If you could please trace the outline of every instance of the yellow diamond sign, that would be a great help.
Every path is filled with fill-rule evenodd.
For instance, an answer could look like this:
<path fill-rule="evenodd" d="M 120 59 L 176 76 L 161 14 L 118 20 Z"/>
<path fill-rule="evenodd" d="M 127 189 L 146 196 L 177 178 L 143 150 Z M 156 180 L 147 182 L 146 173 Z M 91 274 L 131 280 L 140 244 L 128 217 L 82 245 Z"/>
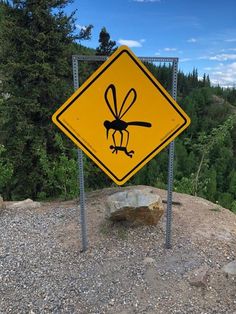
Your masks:
<path fill-rule="evenodd" d="M 121 46 L 56 112 L 53 116 L 53 122 L 118 185 L 122 185 L 185 129 L 190 123 L 190 119 L 186 114 L 137 57 L 132 52 L 127 46 Z"/>

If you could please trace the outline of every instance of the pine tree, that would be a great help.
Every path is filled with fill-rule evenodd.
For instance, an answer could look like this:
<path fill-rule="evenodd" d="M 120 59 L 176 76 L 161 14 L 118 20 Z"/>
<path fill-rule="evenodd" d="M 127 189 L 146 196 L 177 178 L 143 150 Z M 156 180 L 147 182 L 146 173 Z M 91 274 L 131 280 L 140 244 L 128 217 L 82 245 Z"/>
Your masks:
<path fill-rule="evenodd" d="M 112 54 L 117 48 L 116 46 L 116 42 L 111 40 L 110 39 L 110 35 L 107 31 L 105 27 L 103 27 L 99 35 L 99 41 L 100 45 L 99 46 L 96 50 L 96 54 L 99 55 L 103 55 L 107 56 Z"/>
<path fill-rule="evenodd" d="M 198 139 L 198 143 L 194 145 L 194 148 L 199 152 L 200 156 L 200 158 L 195 177 L 195 183 L 194 192 L 196 196 L 198 193 L 199 186 L 198 186 L 200 182 L 201 173 L 204 167 L 208 168 L 210 162 L 209 155 L 212 150 L 219 145 L 221 147 L 225 140 L 226 141 L 228 136 L 230 132 L 233 128 L 235 121 L 235 117 L 233 116 L 229 116 L 227 120 L 216 128 L 213 128 L 208 136 L 204 131 L 200 134 Z M 228 149 L 225 156 L 224 154 L 223 160 L 225 161 L 227 157 L 228 154 L 229 156 L 229 152 Z M 220 152 L 220 153 L 224 152 L 224 147 L 223 147 Z M 225 162 L 226 166 L 227 168 L 227 162 L 226 164 Z M 223 182 L 223 180 L 220 181 Z"/>
<path fill-rule="evenodd" d="M 206 186 L 206 196 L 209 200 L 214 201 L 216 200 L 217 188 L 217 176 L 216 171 L 212 166 L 211 168 L 207 174 L 208 178 Z"/>
<path fill-rule="evenodd" d="M 234 170 L 232 170 L 229 176 L 229 191 L 233 196 L 235 200 L 236 198 L 236 171 Z"/>
<path fill-rule="evenodd" d="M 1 17 L 0 24 L 0 61 L 1 93 L 4 99 L 1 106 L 2 116 L 2 130 L 6 131 L 1 139 L 8 153 L 8 157 L 14 168 L 13 178 L 11 185 L 11 195 L 6 195 L 13 198 L 36 197 L 43 190 L 43 186 L 46 176 L 42 168 L 42 154 L 53 160 L 61 150 L 55 138 L 56 128 L 51 121 L 51 116 L 58 106 L 72 93 L 71 54 L 71 47 L 76 38 L 83 39 L 83 33 L 75 37 L 74 14 L 66 16 L 62 9 L 71 1 L 67 0 L 42 0 L 38 1 L 26 0 L 14 0 L 9 2 L 1 1 L 0 6 Z"/>

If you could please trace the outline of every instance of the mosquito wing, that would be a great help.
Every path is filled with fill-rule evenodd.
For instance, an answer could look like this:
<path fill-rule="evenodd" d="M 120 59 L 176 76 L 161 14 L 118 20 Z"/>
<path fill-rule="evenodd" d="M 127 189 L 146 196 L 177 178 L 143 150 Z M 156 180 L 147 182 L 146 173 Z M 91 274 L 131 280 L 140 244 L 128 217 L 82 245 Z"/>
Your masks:
<path fill-rule="evenodd" d="M 104 97 L 108 107 L 110 110 L 115 119 L 118 119 L 117 99 L 116 94 L 116 89 L 114 85 L 112 84 L 110 84 L 107 88 L 105 92 Z"/>
<path fill-rule="evenodd" d="M 128 92 L 123 102 L 119 112 L 118 114 L 118 118 L 121 119 L 131 107 L 133 105 L 136 100 L 137 96 L 136 90 L 133 88 L 131 88 Z"/>

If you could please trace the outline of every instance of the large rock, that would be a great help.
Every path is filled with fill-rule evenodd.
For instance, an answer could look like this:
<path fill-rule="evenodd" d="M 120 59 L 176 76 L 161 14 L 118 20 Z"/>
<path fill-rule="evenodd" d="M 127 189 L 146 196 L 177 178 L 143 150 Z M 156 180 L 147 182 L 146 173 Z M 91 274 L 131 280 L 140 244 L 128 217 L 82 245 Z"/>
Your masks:
<path fill-rule="evenodd" d="M 136 224 L 155 225 L 157 224 L 163 214 L 164 210 L 161 198 L 152 188 L 146 187 L 148 188 L 142 189 L 138 188 L 115 193 L 107 198 L 106 205 L 106 217 L 114 221 L 128 221 Z"/>
<path fill-rule="evenodd" d="M 30 199 L 26 199 L 26 200 L 16 202 L 8 206 L 8 209 L 33 209 L 41 207 L 41 204 L 38 202 L 34 202 L 34 201 Z"/>

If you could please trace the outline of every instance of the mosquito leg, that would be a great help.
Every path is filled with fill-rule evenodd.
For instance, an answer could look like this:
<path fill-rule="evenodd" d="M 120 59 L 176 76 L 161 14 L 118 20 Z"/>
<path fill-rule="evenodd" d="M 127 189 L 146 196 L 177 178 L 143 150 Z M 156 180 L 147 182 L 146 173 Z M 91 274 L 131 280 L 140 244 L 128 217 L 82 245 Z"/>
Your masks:
<path fill-rule="evenodd" d="M 128 152 L 126 147 L 124 151 L 126 155 L 132 158 L 133 156 L 134 151 L 133 150 L 129 151 Z"/>
<path fill-rule="evenodd" d="M 134 151 L 132 150 L 128 152 L 130 157 L 132 158 L 134 153 Z"/>
<path fill-rule="evenodd" d="M 123 130 L 127 132 L 127 136 L 126 145 L 126 149 L 128 147 L 129 137 L 129 131 L 127 130 Z"/>
<path fill-rule="evenodd" d="M 120 146 L 121 147 L 122 147 L 123 139 L 123 132 L 121 131 L 119 131 L 121 135 Z"/>
<path fill-rule="evenodd" d="M 114 147 L 116 147 L 115 134 L 117 131 L 115 130 L 112 135 Z"/>

